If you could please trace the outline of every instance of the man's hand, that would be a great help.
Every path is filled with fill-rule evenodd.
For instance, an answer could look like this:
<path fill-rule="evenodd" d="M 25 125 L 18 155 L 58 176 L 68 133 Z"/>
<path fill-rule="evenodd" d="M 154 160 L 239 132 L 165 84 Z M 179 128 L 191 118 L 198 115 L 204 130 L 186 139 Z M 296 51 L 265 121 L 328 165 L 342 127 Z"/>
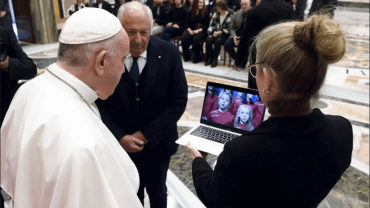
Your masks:
<path fill-rule="evenodd" d="M 172 26 L 172 22 L 168 22 L 170 23 L 166 23 L 168 24 L 165 26 L 170 27 Z"/>
<path fill-rule="evenodd" d="M 172 25 L 172 27 L 178 28 L 180 27 L 176 24 Z"/>
<path fill-rule="evenodd" d="M 119 140 L 120 145 L 123 147 L 126 152 L 132 153 L 141 152 L 144 147 L 144 142 L 137 138 L 131 135 L 127 135 L 123 137 Z"/>
<path fill-rule="evenodd" d="M 4 71 L 8 72 L 9 60 L 9 56 L 7 56 L 7 57 L 4 61 L 0 62 L 0 68 Z"/>
<path fill-rule="evenodd" d="M 233 38 L 235 46 L 238 46 L 239 42 L 239 38 L 241 37 L 234 36 Z"/>
<path fill-rule="evenodd" d="M 4 17 L 6 15 L 6 11 L 0 11 L 0 18 Z"/>
<path fill-rule="evenodd" d="M 131 135 L 138 139 L 142 141 L 144 146 L 148 141 L 145 137 L 141 132 L 142 131 L 138 131 L 133 134 Z"/>
<path fill-rule="evenodd" d="M 189 34 L 192 36 L 194 35 L 194 32 L 190 29 L 188 29 Z"/>

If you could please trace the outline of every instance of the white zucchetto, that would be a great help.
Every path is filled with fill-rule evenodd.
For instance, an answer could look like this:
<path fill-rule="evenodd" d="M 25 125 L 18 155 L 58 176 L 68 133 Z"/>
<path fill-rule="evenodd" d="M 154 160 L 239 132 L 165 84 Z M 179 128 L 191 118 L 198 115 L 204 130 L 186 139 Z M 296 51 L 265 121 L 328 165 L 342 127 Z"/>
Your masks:
<path fill-rule="evenodd" d="M 122 26 L 120 22 L 117 17 L 106 11 L 102 9 L 94 8 L 89 8 L 87 7 L 76 12 L 68 18 L 63 27 L 59 38 L 59 42 L 66 44 L 82 44 L 95 42 L 107 39 L 117 34 L 121 30 Z"/>

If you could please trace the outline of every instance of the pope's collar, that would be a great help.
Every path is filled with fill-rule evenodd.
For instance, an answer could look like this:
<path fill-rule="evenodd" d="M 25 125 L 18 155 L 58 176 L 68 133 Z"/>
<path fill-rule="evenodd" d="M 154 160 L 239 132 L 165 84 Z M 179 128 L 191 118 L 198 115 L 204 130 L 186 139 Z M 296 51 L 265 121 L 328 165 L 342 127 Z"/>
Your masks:
<path fill-rule="evenodd" d="M 86 101 L 90 104 L 94 102 L 99 98 L 98 94 L 87 85 L 76 77 L 71 74 L 58 66 L 55 62 L 54 64 L 50 65 L 48 68 L 50 71 L 62 79 L 75 88 L 83 97 Z"/>

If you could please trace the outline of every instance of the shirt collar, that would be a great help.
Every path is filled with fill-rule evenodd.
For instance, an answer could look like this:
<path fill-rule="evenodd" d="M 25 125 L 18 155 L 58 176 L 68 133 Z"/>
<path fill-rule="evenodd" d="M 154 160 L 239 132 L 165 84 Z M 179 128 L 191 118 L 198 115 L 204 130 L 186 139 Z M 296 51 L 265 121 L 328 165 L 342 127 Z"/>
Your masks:
<path fill-rule="evenodd" d="M 139 57 L 147 58 L 147 50 L 146 50 L 140 54 Z M 129 53 L 126 58 L 132 57 L 131 53 Z"/>
<path fill-rule="evenodd" d="M 99 98 L 98 94 L 87 85 L 83 82 L 68 72 L 61 68 L 55 63 L 48 67 L 49 70 L 57 76 L 75 88 L 90 105 L 92 103 Z M 78 94 L 77 91 L 76 94 Z"/>

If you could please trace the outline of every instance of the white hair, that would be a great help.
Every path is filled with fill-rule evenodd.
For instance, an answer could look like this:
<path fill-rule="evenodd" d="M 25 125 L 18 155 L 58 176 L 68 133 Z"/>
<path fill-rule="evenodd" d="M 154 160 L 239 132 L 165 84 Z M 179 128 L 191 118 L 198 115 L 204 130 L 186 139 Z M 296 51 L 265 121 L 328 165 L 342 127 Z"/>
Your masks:
<path fill-rule="evenodd" d="M 112 37 L 108 39 L 96 42 L 84 44 L 69 44 L 59 43 L 58 55 L 57 60 L 58 60 L 66 64 L 71 65 L 75 67 L 82 67 L 86 65 L 91 59 L 92 55 L 100 49 L 107 50 L 108 56 L 115 57 L 115 53 L 114 46 L 118 43 L 121 38 L 120 33 L 118 33 Z"/>
<path fill-rule="evenodd" d="M 127 9 L 138 10 L 144 10 L 147 14 L 150 20 L 151 24 L 151 29 L 153 26 L 153 15 L 151 10 L 147 5 L 134 1 L 130 2 L 128 2 L 121 5 L 117 14 L 117 17 L 122 23 L 122 19 L 124 15 L 124 13 Z"/>

